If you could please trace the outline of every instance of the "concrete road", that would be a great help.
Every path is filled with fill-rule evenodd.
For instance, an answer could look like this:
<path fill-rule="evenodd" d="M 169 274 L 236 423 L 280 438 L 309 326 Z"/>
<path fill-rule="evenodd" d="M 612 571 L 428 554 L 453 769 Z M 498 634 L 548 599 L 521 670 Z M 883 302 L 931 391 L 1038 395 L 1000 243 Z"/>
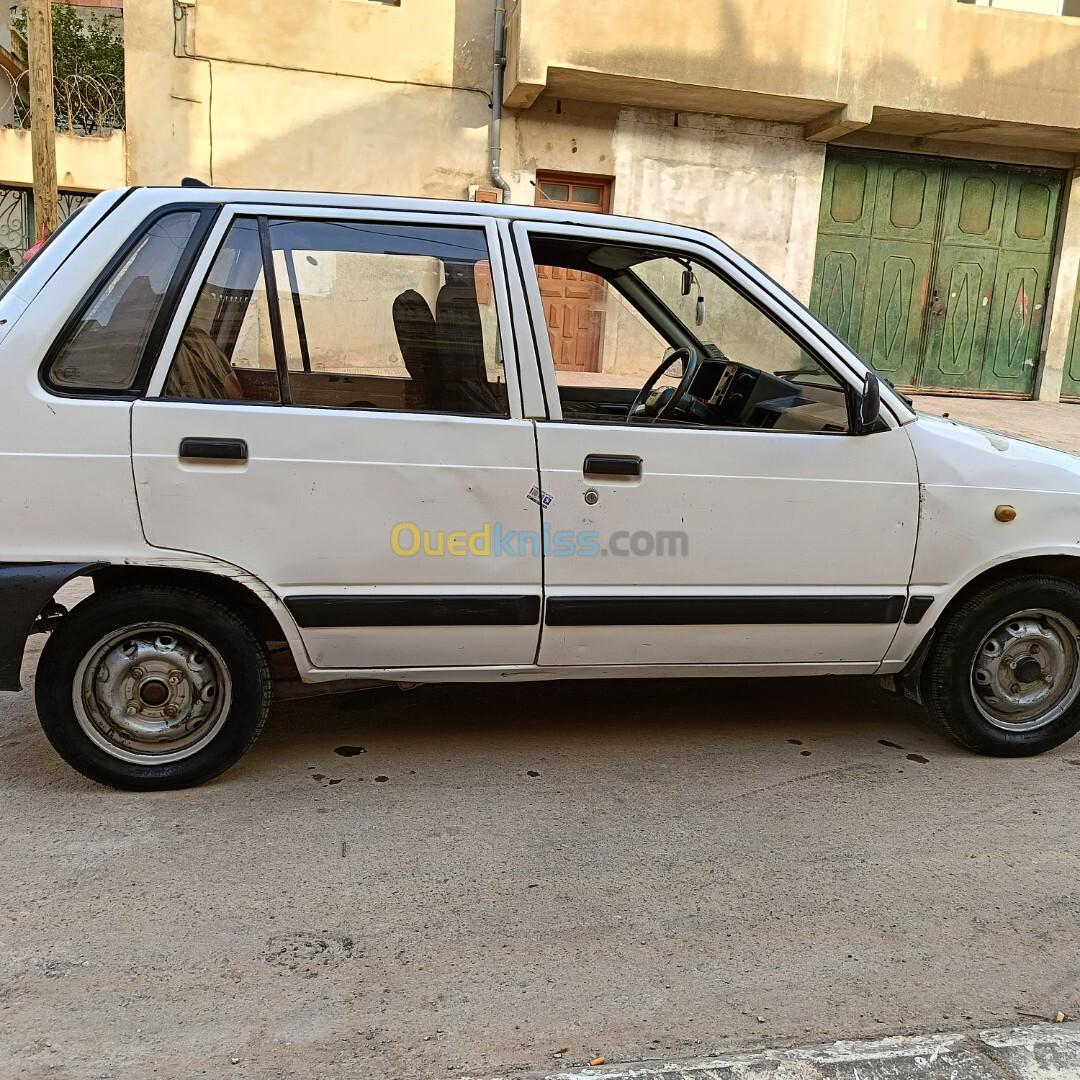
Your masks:
<path fill-rule="evenodd" d="M 89 784 L 58 761 L 37 727 L 29 694 L 0 697 L 0 1077 L 439 1077 L 564 1068 L 601 1053 L 610 1061 L 701 1058 L 730 1049 L 1023 1024 L 1032 1016 L 1080 1013 L 1080 743 L 1033 760 L 1003 761 L 970 756 L 943 739 L 915 709 L 860 679 L 587 683 L 390 690 L 277 706 L 263 739 L 237 768 L 201 790 L 155 795 L 123 794 Z"/>

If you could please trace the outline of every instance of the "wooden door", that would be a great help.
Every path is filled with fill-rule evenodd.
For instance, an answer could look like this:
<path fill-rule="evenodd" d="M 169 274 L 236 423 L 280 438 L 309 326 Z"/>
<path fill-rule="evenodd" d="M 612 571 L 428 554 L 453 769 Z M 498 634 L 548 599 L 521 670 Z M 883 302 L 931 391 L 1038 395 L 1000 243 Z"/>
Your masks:
<path fill-rule="evenodd" d="M 540 292 L 543 300 L 555 369 L 580 372 L 600 372 L 607 284 L 602 279 L 584 272 L 537 265 Z M 536 205 L 590 212 L 607 212 L 610 201 L 610 181 L 559 174 L 538 174 L 536 185 Z"/>

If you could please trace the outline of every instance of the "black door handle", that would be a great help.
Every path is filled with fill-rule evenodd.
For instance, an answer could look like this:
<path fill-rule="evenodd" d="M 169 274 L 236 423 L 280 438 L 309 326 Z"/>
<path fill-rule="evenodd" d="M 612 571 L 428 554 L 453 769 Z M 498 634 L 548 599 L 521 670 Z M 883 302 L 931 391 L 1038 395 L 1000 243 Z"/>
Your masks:
<path fill-rule="evenodd" d="M 590 454 L 585 458 L 583 472 L 586 477 L 614 476 L 625 477 L 642 477 L 642 458 L 635 456 Z"/>
<path fill-rule="evenodd" d="M 179 454 L 180 459 L 194 459 L 232 461 L 248 461 L 248 448 L 246 442 L 240 439 L 229 439 L 188 437 L 181 440 Z"/>

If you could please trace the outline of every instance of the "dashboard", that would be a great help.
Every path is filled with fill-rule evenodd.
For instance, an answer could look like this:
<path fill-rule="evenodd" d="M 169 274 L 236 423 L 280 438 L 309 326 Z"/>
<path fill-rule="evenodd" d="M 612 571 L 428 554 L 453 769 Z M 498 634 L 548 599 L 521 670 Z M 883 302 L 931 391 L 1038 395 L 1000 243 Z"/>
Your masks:
<path fill-rule="evenodd" d="M 690 388 L 691 395 L 708 407 L 710 425 L 841 433 L 848 430 L 847 396 L 840 387 L 812 381 L 815 372 L 786 372 L 781 375 L 762 371 L 726 359 L 705 361 Z"/>

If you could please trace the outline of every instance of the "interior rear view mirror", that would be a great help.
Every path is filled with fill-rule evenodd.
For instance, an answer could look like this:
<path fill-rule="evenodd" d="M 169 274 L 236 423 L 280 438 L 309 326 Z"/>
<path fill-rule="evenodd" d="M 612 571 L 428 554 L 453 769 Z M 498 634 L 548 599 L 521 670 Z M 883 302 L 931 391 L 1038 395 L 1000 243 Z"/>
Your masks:
<path fill-rule="evenodd" d="M 694 278 L 693 271 L 687 268 L 682 271 L 681 294 L 684 297 L 690 296 L 692 290 Z"/>

